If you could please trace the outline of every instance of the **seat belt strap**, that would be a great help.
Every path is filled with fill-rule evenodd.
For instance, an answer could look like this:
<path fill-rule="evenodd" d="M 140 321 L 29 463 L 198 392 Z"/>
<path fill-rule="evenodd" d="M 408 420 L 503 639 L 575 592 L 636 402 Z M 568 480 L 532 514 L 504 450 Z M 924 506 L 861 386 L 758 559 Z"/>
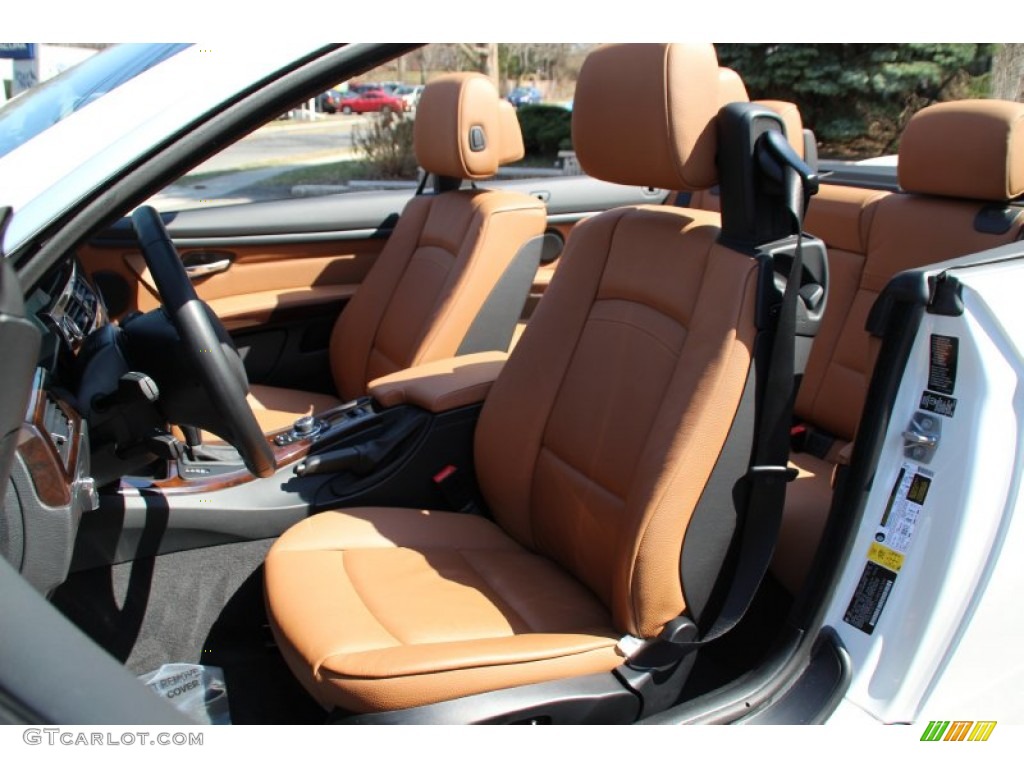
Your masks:
<path fill-rule="evenodd" d="M 753 462 L 748 471 L 749 499 L 741 527 L 736 569 L 721 609 L 714 622 L 698 640 L 669 641 L 686 649 L 695 649 L 723 636 L 742 619 L 756 594 L 773 555 L 784 508 L 786 485 L 797 476 L 797 471 L 788 467 L 794 395 L 796 312 L 803 265 L 802 244 L 803 213 L 810 196 L 817 192 L 818 178 L 791 149 L 781 133 L 771 132 L 764 135 L 766 151 L 783 169 L 786 204 L 797 233 L 796 247 L 775 325 L 773 341 L 761 400 Z"/>

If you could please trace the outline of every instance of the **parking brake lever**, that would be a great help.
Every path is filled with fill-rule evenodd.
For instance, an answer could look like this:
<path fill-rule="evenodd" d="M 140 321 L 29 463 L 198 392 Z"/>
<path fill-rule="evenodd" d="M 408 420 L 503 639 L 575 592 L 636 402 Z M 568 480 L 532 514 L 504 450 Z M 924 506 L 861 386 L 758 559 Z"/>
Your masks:
<path fill-rule="evenodd" d="M 335 473 L 350 471 L 360 475 L 364 475 L 371 471 L 375 465 L 365 453 L 360 446 L 356 446 L 309 457 L 297 465 L 294 470 L 295 474 L 300 477 L 317 474 Z"/>
<path fill-rule="evenodd" d="M 374 440 L 358 445 L 308 457 L 295 467 L 294 472 L 299 477 L 316 474 L 336 473 L 348 471 L 360 476 L 368 475 L 391 457 L 404 441 L 429 420 L 424 417 L 410 419 L 397 425 L 393 429 Z"/>

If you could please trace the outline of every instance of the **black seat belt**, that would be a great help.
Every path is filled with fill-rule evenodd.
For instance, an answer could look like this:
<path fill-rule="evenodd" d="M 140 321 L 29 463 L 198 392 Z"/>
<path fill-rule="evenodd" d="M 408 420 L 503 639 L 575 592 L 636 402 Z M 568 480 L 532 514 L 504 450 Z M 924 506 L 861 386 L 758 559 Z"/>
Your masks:
<path fill-rule="evenodd" d="M 797 237 L 795 250 L 777 318 L 762 396 L 752 463 L 747 474 L 750 485 L 749 501 L 741 525 L 736 569 L 718 615 L 710 627 L 697 639 L 694 623 L 682 617 L 668 624 L 659 639 L 667 642 L 649 644 L 630 659 L 632 663 L 643 666 L 660 666 L 721 637 L 735 627 L 746 613 L 768 569 L 778 536 L 784 507 L 786 486 L 798 473 L 788 465 L 794 396 L 795 344 L 797 303 L 803 266 L 802 249 L 803 214 L 810 198 L 818 190 L 818 177 L 794 152 L 782 134 L 774 131 L 763 134 L 758 157 L 762 171 L 772 180 L 781 184 L 787 210 L 791 214 Z"/>

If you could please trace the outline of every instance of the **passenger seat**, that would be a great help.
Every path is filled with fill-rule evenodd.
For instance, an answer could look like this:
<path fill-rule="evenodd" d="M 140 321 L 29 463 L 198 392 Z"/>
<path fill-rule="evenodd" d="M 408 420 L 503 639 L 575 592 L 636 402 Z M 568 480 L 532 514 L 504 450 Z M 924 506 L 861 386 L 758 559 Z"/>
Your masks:
<path fill-rule="evenodd" d="M 423 363 L 472 352 L 507 349 L 539 260 L 540 238 L 546 225 L 546 208 L 538 199 L 524 194 L 484 189 L 460 189 L 462 180 L 482 180 L 494 175 L 500 165 L 520 159 L 525 151 L 515 109 L 502 99 L 487 77 L 474 73 L 459 73 L 438 78 L 426 86 L 419 105 L 414 128 L 415 153 L 420 166 L 434 177 L 436 193 L 416 195 L 407 205 L 380 256 L 336 323 L 329 344 L 330 365 L 337 391 L 334 396 L 256 384 L 250 387 L 249 401 L 265 433 L 287 428 L 298 417 L 323 411 L 365 394 L 369 380 Z"/>
<path fill-rule="evenodd" d="M 475 469 L 492 518 L 417 508 L 359 508 L 318 513 L 287 530 L 269 551 L 265 566 L 268 617 L 280 650 L 297 678 L 325 708 L 363 713 L 431 705 L 458 697 L 492 693 L 491 706 L 520 708 L 529 689 L 507 694 L 500 689 L 542 683 L 540 718 L 559 713 L 583 717 L 582 695 L 600 697 L 602 718 L 635 719 L 639 699 L 613 673 L 637 644 L 666 651 L 662 633 L 713 619 L 711 592 L 723 573 L 736 514 L 733 490 L 748 471 L 747 454 L 736 464 L 722 455 L 752 429 L 744 392 L 753 392 L 754 354 L 762 337 L 758 325 L 763 262 L 721 243 L 718 215 L 658 204 L 604 211 L 575 227 L 552 285 L 486 399 L 475 434 Z M 587 173 L 614 183 L 682 189 L 705 189 L 718 179 L 716 161 L 739 149 L 716 145 L 717 63 L 712 46 L 634 45 L 602 47 L 589 56 L 580 74 L 573 120 L 574 143 Z M 644 706 L 663 707 L 674 701 L 693 657 L 678 655 L 649 679 L 656 692 Z M 636 114 L 620 110 L 606 96 L 622 82 L 635 83 Z"/>

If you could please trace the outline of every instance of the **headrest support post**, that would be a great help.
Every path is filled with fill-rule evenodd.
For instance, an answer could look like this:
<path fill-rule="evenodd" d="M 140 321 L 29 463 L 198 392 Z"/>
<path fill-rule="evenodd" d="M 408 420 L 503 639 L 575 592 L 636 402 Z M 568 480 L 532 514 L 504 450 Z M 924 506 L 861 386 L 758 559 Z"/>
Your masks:
<path fill-rule="evenodd" d="M 818 189 L 818 176 L 797 154 L 786 137 L 784 120 L 776 111 L 758 104 L 731 103 L 722 108 L 717 117 L 719 154 L 718 158 L 722 209 L 722 242 L 735 249 L 753 252 L 760 245 L 778 240 L 798 233 L 800 220 L 810 198 Z"/>
<path fill-rule="evenodd" d="M 785 201 L 786 205 L 796 216 L 796 226 L 799 227 L 811 198 L 819 190 L 819 178 L 816 172 L 803 161 L 783 134 L 777 131 L 766 131 L 758 137 L 755 147 L 757 166 L 760 171 L 766 192 L 780 195 Z"/>

